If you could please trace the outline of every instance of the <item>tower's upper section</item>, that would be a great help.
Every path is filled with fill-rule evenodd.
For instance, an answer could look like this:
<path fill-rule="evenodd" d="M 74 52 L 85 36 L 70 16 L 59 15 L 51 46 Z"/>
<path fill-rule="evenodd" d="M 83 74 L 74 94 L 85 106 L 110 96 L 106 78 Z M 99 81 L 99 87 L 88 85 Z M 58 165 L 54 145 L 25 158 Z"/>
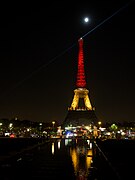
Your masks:
<path fill-rule="evenodd" d="M 86 86 L 85 74 L 84 67 L 84 63 L 83 48 L 83 39 L 81 38 L 78 40 L 79 44 L 79 49 L 78 60 L 78 64 L 77 79 L 76 84 L 77 88 L 85 88 Z"/>

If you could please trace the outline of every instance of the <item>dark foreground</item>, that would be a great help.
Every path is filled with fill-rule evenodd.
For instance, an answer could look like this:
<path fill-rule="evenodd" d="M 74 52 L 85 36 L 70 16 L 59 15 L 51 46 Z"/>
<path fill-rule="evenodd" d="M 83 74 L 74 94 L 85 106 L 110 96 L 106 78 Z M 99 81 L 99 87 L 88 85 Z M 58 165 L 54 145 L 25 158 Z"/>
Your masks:
<path fill-rule="evenodd" d="M 120 139 L 122 140 L 113 139 L 109 139 L 111 140 L 101 141 L 97 141 L 98 146 L 98 150 L 99 152 L 96 157 L 95 163 L 97 167 L 99 166 L 98 170 L 100 175 L 100 178 L 104 180 L 104 179 L 108 179 L 117 180 L 115 179 L 121 180 L 134 179 L 135 176 L 134 175 L 135 170 L 134 166 L 135 160 L 135 140 L 128 140 Z M 98 160 L 99 158 L 99 162 Z"/>
<path fill-rule="evenodd" d="M 135 140 L 118 140 L 114 139 L 103 141 L 97 140 L 92 142 L 88 140 L 78 139 L 48 139 L 50 140 L 45 139 L 21 138 L 8 139 L 0 139 L 0 179 L 5 180 L 29 179 L 32 180 L 36 179 L 40 180 L 45 179 L 47 180 L 52 179 L 58 179 L 60 180 L 65 179 L 76 180 L 74 179 L 91 180 L 116 180 L 133 179 L 134 175 L 135 149 Z"/>

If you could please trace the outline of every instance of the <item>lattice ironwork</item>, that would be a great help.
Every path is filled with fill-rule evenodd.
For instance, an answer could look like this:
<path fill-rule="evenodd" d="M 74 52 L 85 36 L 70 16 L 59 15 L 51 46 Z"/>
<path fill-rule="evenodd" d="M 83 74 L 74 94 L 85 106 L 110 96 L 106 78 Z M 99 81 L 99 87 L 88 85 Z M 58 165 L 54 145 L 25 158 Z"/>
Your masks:
<path fill-rule="evenodd" d="M 79 47 L 78 62 L 78 66 L 77 79 L 76 84 L 77 88 L 85 88 L 86 86 L 85 72 L 84 69 L 84 63 L 83 48 L 83 40 L 81 37 L 78 41 L 79 43 Z"/>

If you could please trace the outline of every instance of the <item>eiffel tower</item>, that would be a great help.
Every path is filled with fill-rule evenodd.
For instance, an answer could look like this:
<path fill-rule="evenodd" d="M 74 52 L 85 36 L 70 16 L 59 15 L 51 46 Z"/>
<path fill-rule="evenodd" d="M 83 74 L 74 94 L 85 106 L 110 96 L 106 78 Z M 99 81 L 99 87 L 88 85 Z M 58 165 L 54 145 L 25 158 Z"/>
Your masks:
<path fill-rule="evenodd" d="M 98 119 L 96 115 L 95 114 L 95 108 L 93 107 L 92 106 L 88 95 L 89 91 L 86 87 L 86 81 L 84 68 L 84 64 L 83 47 L 83 40 L 81 37 L 78 41 L 79 45 L 78 64 L 77 79 L 76 84 L 76 88 L 74 91 L 74 96 L 71 105 L 68 109 L 68 112 L 66 117 L 64 121 L 62 126 L 65 127 L 70 126 L 75 127 L 80 126 L 84 126 L 95 125 L 98 121 Z"/>

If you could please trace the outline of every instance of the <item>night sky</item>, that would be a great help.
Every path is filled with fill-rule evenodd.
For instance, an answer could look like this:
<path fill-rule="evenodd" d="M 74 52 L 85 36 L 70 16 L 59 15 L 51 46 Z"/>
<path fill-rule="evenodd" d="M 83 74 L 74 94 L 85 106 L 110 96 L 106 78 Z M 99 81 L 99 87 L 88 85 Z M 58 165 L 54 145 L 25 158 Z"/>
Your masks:
<path fill-rule="evenodd" d="M 84 44 L 84 58 L 87 87 L 92 106 L 96 108 L 95 112 L 98 118 L 104 122 L 112 122 L 135 121 L 135 72 L 134 68 L 135 54 L 135 2 L 124 0 L 105 0 L 101 1 L 93 0 L 72 3 L 68 1 L 51 1 L 44 4 L 37 3 L 29 4 L 14 4 L 1 6 L 0 17 L 0 119 L 6 118 L 11 119 L 15 117 L 21 120 L 29 120 L 41 122 L 49 122 L 54 121 L 63 122 L 73 99 L 77 72 L 78 50 L 78 39 L 83 36 Z M 89 23 L 85 24 L 82 19 L 87 15 L 90 19 Z"/>

